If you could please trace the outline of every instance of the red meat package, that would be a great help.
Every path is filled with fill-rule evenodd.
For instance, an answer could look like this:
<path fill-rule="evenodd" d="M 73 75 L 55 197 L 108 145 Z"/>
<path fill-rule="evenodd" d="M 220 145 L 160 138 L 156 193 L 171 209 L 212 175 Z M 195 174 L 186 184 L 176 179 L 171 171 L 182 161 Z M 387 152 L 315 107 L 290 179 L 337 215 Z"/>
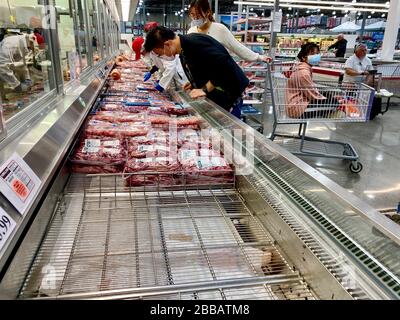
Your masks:
<path fill-rule="evenodd" d="M 127 155 L 126 148 L 124 144 L 120 139 L 104 138 L 98 139 L 83 139 L 80 143 L 72 160 L 74 163 L 96 165 L 112 165 L 123 164 L 126 160 Z"/>
<path fill-rule="evenodd" d="M 145 113 L 131 113 L 127 112 L 129 113 L 121 113 L 119 117 L 118 118 L 118 122 L 129 122 L 142 123 L 146 123 L 147 118 L 147 114 Z"/>
<path fill-rule="evenodd" d="M 121 138 L 143 136 L 147 135 L 148 132 L 150 127 L 148 122 L 125 122 L 120 124 L 119 129 L 119 134 Z"/>
<path fill-rule="evenodd" d="M 164 104 L 160 106 L 161 110 L 167 113 L 172 115 L 181 116 L 188 115 L 188 110 L 183 108 L 182 106 L 173 104 Z"/>
<path fill-rule="evenodd" d="M 148 110 L 149 107 L 144 105 L 129 105 L 124 106 L 124 111 L 131 113 L 141 113 Z"/>
<path fill-rule="evenodd" d="M 114 103 L 106 103 L 101 105 L 100 109 L 104 111 L 121 111 L 123 110 L 123 106 L 122 104 Z"/>
<path fill-rule="evenodd" d="M 184 173 L 186 184 L 190 185 L 232 183 L 234 182 L 234 174 L 230 165 L 219 153 L 209 149 L 200 149 L 195 156 L 194 150 L 187 150 L 183 149 L 177 154 Z"/>
<path fill-rule="evenodd" d="M 151 116 L 160 116 L 169 117 L 170 115 L 166 112 L 161 109 L 161 107 L 149 107 L 147 110 L 148 115 Z"/>
<path fill-rule="evenodd" d="M 177 154 L 177 146 L 170 146 L 166 143 L 142 143 L 138 142 L 134 139 L 128 141 L 128 151 L 129 157 L 136 158 L 144 158 L 165 157 L 170 156 L 173 158 L 173 154 Z"/>
<path fill-rule="evenodd" d="M 176 174 L 180 168 L 179 164 L 176 160 L 165 157 L 161 157 L 157 158 L 130 159 L 126 164 L 124 171 L 127 186 L 136 186 L 153 185 L 170 186 L 178 184 L 180 177 Z"/>
<path fill-rule="evenodd" d="M 86 136 L 110 137 L 119 137 L 120 132 L 118 124 L 108 122 L 104 121 L 94 120 L 90 120 L 86 128 L 85 132 Z"/>

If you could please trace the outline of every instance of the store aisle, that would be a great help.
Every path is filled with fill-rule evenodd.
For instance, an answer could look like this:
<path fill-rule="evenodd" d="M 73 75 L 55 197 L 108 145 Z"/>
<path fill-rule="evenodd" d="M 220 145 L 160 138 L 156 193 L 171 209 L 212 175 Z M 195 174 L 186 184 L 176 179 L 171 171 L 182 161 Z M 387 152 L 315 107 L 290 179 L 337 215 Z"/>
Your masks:
<path fill-rule="evenodd" d="M 349 161 L 309 157 L 300 157 L 307 163 L 334 181 L 377 209 L 395 208 L 400 201 L 400 171 L 398 167 L 400 160 L 400 103 L 396 102 L 386 114 L 377 116 L 374 120 L 366 123 L 323 123 L 310 125 L 308 135 L 320 138 L 327 138 L 351 143 L 359 154 L 360 160 L 364 167 L 363 171 L 359 174 L 352 174 L 349 170 Z M 273 120 L 273 116 L 269 115 L 265 128 L 266 135 L 270 136 Z M 296 126 L 280 126 L 286 132 L 297 133 Z"/>

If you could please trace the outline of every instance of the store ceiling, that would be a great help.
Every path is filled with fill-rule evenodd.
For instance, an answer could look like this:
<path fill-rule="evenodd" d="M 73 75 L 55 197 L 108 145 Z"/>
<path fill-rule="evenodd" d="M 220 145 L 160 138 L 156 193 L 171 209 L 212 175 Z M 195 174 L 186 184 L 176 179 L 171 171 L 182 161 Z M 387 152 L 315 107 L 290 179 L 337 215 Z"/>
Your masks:
<path fill-rule="evenodd" d="M 146 12 L 150 13 L 161 13 L 174 14 L 174 12 L 179 11 L 186 5 L 187 6 L 190 4 L 191 0 L 143 0 Z M 235 0 L 218 0 L 219 13 L 229 13 L 237 9 L 237 5 L 233 5 Z M 136 11 L 138 0 L 131 0 L 131 8 L 129 16 L 132 20 Z M 357 0 L 357 2 L 381 3 L 385 3 L 389 0 Z M 120 4 L 121 0 L 116 0 L 117 6 L 119 9 L 122 17 L 122 13 Z M 342 2 L 347 2 L 351 3 L 353 0 L 335 0 Z M 214 11 L 215 0 L 211 0 L 212 6 Z M 325 1 L 321 0 L 319 2 L 321 4 Z M 336 1 L 334 0 L 325 0 L 328 1 Z M 308 9 L 305 7 L 304 11 Z M 256 1 L 258 0 L 251 0 Z"/>

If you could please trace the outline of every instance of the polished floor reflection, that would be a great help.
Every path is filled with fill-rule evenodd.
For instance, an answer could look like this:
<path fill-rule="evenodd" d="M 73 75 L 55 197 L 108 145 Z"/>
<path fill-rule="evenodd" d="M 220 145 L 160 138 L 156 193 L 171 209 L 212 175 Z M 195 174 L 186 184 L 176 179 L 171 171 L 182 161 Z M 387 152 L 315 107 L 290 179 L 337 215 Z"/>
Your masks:
<path fill-rule="evenodd" d="M 307 157 L 299 157 L 304 161 L 334 181 L 377 209 L 396 208 L 400 200 L 400 101 L 394 101 L 386 114 L 377 116 L 374 120 L 364 123 L 325 123 L 311 124 L 308 131 L 308 135 L 313 137 L 329 139 L 351 143 L 358 153 L 364 168 L 362 172 L 358 174 L 350 173 L 348 161 L 323 158 Z M 280 131 L 287 133 L 297 134 L 298 126 L 285 125 L 280 127 Z M 272 130 L 273 116 L 269 113 L 265 128 L 265 133 L 268 137 Z"/>

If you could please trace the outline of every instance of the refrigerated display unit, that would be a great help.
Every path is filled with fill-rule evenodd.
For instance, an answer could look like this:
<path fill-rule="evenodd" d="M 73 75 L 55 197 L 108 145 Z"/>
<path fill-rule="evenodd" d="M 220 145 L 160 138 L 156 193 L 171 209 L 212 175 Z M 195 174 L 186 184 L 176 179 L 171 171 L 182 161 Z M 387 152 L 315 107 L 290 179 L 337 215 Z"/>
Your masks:
<path fill-rule="evenodd" d="M 15 141 L 2 149 L 3 159 L 17 150 L 42 181 L 42 188 L 28 212 L 23 217 L 2 197 L 2 206 L 18 224 L 16 230 L 1 252 L 0 298 L 13 299 L 385 299 L 399 299 L 399 257 L 400 227 L 318 172 L 208 100 L 191 102 L 184 93 L 173 94 L 174 100 L 179 101 L 195 115 L 201 118 L 201 127 L 215 129 L 224 143 L 224 154 L 243 155 L 235 166 L 234 182 L 217 185 L 184 185 L 126 187 L 121 174 L 102 174 L 86 175 L 71 173 L 69 157 L 84 121 L 95 103 L 105 81 L 96 77 L 68 107 L 62 102 L 33 126 L 15 133 Z"/>
<path fill-rule="evenodd" d="M 72 173 L 70 158 L 88 116 L 94 109 L 103 91 L 117 52 L 119 31 L 108 3 L 96 0 L 92 17 L 98 34 L 96 48 L 101 58 L 95 65 L 91 58 L 96 53 L 89 47 L 88 66 L 72 81 L 63 80 L 55 32 L 51 30 L 50 47 L 54 89 L 6 121 L 7 134 L 0 144 L 0 159 L 2 164 L 16 151 L 41 180 L 38 192 L 24 214 L 20 214 L 4 196 L 0 194 L 0 205 L 15 222 L 15 227 L 0 249 L 0 298 L 5 299 L 298 299 L 398 299 L 400 295 L 400 227 L 308 165 L 208 100 L 192 101 L 183 93 L 171 93 L 172 99 L 179 102 L 201 119 L 201 128 L 213 129 L 224 143 L 224 153 L 234 155 L 235 176 L 231 182 L 211 185 L 176 184 L 135 187 L 127 187 L 122 174 L 101 174 L 85 175 Z"/>

